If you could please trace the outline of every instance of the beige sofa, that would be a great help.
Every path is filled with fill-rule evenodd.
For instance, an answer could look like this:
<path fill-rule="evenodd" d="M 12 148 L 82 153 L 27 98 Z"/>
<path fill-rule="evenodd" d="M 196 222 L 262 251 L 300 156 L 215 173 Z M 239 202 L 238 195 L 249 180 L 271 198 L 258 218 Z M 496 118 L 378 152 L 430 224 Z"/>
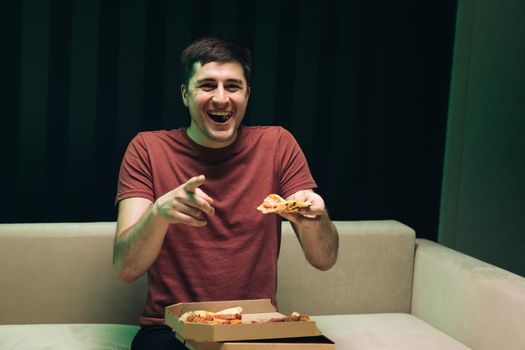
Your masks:
<path fill-rule="evenodd" d="M 416 239 L 412 229 L 396 221 L 363 221 L 359 222 L 336 222 L 340 235 L 340 249 L 338 263 L 328 272 L 320 272 L 309 266 L 288 223 L 284 223 L 279 269 L 278 303 L 280 311 L 287 313 L 295 309 L 313 316 L 322 332 L 336 343 L 338 349 L 525 349 L 525 279 L 427 240 Z M 54 224 L 0 224 L 0 349 L 127 349 L 137 328 L 134 324 L 141 310 L 146 291 L 146 279 L 142 278 L 131 285 L 125 285 L 114 278 L 111 267 L 112 245 L 115 223 L 58 223 Z"/>

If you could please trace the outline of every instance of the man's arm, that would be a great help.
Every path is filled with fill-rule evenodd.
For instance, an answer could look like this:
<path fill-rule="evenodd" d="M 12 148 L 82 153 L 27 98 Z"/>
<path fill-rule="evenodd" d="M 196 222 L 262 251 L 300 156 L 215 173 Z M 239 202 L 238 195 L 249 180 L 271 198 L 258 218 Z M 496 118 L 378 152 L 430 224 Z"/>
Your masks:
<path fill-rule="evenodd" d="M 308 208 L 301 209 L 299 213 L 280 213 L 281 216 L 289 220 L 302 246 L 305 256 L 312 266 L 324 271 L 330 269 L 335 263 L 337 259 L 338 247 L 339 240 L 337 229 L 330 219 L 325 207 L 322 197 L 317 194 L 312 190 L 302 190 L 287 198 L 307 201 L 313 204 Z"/>
<path fill-rule="evenodd" d="M 214 201 L 199 188 L 204 182 L 204 176 L 201 175 L 190 179 L 182 185 L 160 197 L 154 203 L 147 199 L 134 197 L 122 200 L 119 204 L 119 211 L 113 253 L 113 268 L 119 279 L 126 282 L 132 282 L 143 274 L 153 263 L 158 256 L 169 224 L 180 223 L 195 226 L 202 226 L 206 225 L 203 214 L 213 215 L 214 211 L 212 205 Z"/>

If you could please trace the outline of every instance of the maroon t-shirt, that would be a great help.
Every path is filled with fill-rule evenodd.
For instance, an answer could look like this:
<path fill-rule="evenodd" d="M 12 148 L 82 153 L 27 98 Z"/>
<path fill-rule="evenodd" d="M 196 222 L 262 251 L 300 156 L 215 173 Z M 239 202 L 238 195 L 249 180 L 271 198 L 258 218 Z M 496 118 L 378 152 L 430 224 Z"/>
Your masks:
<path fill-rule="evenodd" d="M 160 324 L 164 323 L 164 307 L 180 302 L 269 298 L 275 303 L 277 276 L 277 261 L 280 244 L 280 216 L 273 214 L 264 215 L 255 209 L 269 193 L 276 193 L 286 198 L 297 191 L 316 187 L 301 149 L 291 134 L 281 127 L 255 127 L 241 126 L 238 130 L 238 137 L 229 147 L 218 149 L 206 148 L 195 143 L 187 135 L 185 128 L 168 131 L 144 132 L 137 135 L 129 145 L 121 165 L 116 201 L 132 197 L 142 197 L 152 201 L 179 186 L 190 178 L 202 174 L 206 176 L 206 181 L 200 188 L 214 200 L 215 215 L 207 218 L 208 224 L 204 227 L 196 227 L 180 224 L 170 224 L 158 258 L 148 270 L 149 290 L 144 310 L 139 320 L 140 325 Z"/>

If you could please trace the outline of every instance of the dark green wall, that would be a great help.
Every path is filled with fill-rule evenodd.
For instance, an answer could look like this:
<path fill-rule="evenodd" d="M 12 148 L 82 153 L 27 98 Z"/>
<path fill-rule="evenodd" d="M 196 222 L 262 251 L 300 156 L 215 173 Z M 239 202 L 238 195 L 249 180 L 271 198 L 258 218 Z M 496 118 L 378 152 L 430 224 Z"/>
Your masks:
<path fill-rule="evenodd" d="M 450 105 L 439 236 L 439 241 L 461 251 L 525 276 L 525 48 L 525 3 L 521 0 L 510 0 L 499 2 L 484 0 L 459 0 L 459 7 Z"/>
<path fill-rule="evenodd" d="M 0 222 L 79 221 L 115 220 L 113 200 L 119 163 L 129 141 L 140 130 L 173 128 L 187 125 L 189 118 L 180 101 L 178 57 L 182 48 L 199 35 L 212 34 L 232 37 L 252 49 L 254 58 L 252 93 L 246 123 L 282 125 L 292 131 L 302 146 L 333 218 L 340 220 L 377 219 L 397 219 L 415 228 L 421 237 L 436 239 L 455 16 L 455 1 L 303 1 L 257 0 L 202 1 L 134 0 L 111 1 L 89 0 L 26 0 L 3 2 L 1 14 L 3 53 L 0 57 L 1 119 L 1 147 L 6 150 L 0 175 L 4 189 Z"/>

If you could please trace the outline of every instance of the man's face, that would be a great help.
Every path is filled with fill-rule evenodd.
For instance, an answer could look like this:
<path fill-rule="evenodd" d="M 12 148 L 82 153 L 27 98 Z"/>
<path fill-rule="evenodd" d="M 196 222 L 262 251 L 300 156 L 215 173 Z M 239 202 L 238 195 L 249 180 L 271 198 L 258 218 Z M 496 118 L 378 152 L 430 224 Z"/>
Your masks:
<path fill-rule="evenodd" d="M 181 91 L 184 104 L 188 107 L 191 118 L 191 122 L 188 132 L 189 137 L 200 145 L 212 148 L 219 148 L 228 146 L 234 141 L 237 135 L 237 130 L 244 117 L 248 101 L 250 91 L 244 76 L 242 66 L 237 62 L 212 62 L 202 65 L 198 62 L 194 64 L 193 75 L 188 82 L 188 86 L 182 85 Z"/>

